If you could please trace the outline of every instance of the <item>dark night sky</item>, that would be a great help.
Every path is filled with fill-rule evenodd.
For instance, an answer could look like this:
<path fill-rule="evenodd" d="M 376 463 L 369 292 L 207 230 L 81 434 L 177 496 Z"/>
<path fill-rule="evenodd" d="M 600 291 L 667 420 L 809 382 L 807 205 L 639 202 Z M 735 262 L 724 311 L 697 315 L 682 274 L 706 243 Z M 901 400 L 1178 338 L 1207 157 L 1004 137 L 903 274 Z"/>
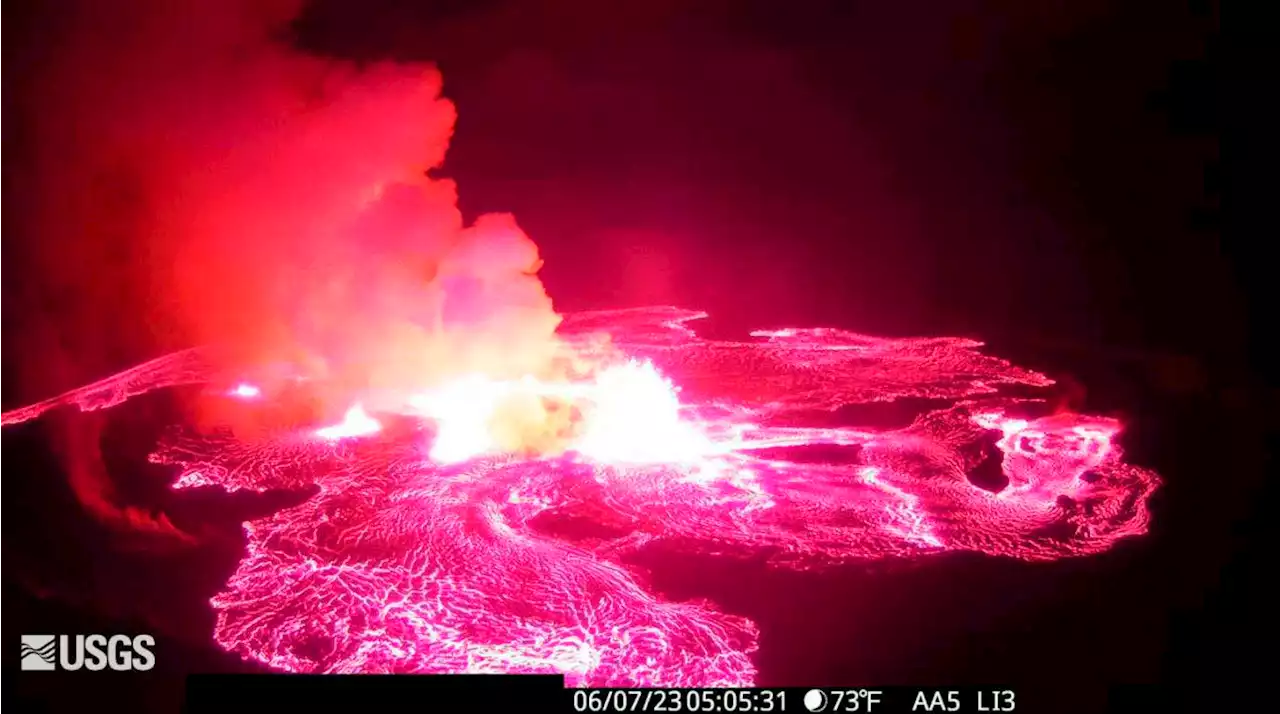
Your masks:
<path fill-rule="evenodd" d="M 565 307 L 673 301 L 770 322 L 834 322 L 880 332 L 951 331 L 1057 338 L 1222 356 L 1240 347 L 1240 304 L 1213 231 L 1214 198 L 1206 194 L 1206 169 L 1216 150 L 1202 64 L 1212 17 L 1176 3 L 1004 3 L 963 0 L 944 3 L 700 3 L 697 14 L 675 9 L 679 3 L 648 3 L 622 11 L 590 9 L 591 3 L 465 4 L 431 19 L 394 3 L 371 3 L 355 11 L 341 3 L 318 3 L 300 27 L 305 42 L 343 56 L 429 57 L 439 62 L 461 115 L 446 172 L 458 178 L 466 209 L 513 210 L 545 251 L 548 290 Z"/>

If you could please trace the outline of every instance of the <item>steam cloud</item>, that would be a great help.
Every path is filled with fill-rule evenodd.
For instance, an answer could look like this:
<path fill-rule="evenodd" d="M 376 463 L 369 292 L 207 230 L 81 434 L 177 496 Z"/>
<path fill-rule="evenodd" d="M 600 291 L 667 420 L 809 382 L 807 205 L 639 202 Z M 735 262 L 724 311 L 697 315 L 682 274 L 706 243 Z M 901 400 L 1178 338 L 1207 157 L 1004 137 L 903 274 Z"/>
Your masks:
<path fill-rule="evenodd" d="M 479 371 L 498 378 L 547 372 L 558 349 L 554 335 L 559 319 L 537 276 L 539 250 L 508 215 L 487 215 L 465 226 L 453 182 L 426 175 L 444 160 L 457 113 L 441 95 L 441 76 L 432 66 L 383 64 L 366 68 L 300 53 L 284 39 L 301 2 L 132 0 L 118 3 L 82 3 L 62 21 L 56 50 L 35 77 L 34 169 L 29 179 L 34 221 L 44 336 L 35 338 L 23 380 L 39 383 L 47 396 L 100 376 L 120 361 L 192 344 L 223 344 L 239 368 L 284 360 L 309 364 L 340 388 L 324 398 L 330 411 L 348 406 L 353 394 L 386 393 L 426 386 L 453 375 Z M 78 493 L 106 514 L 109 488 L 84 475 L 72 479 Z M 85 438 L 62 439 L 84 446 Z"/>

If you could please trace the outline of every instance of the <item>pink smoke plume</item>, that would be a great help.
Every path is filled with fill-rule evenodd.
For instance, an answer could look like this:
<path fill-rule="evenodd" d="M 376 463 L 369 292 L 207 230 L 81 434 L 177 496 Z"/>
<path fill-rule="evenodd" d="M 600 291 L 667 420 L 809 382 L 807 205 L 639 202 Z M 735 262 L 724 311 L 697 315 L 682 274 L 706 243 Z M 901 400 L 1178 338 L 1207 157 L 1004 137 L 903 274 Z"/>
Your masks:
<path fill-rule="evenodd" d="M 30 397 L 45 397 L 93 379 L 136 357 L 196 344 L 219 344 L 221 361 L 244 371 L 283 361 L 303 364 L 327 386 L 310 394 L 307 409 L 327 414 L 346 409 L 356 396 L 393 394 L 475 369 L 498 377 L 554 371 L 559 348 L 553 334 L 560 321 L 538 279 L 539 250 L 509 215 L 487 215 L 465 226 L 453 182 L 428 176 L 444 159 L 457 113 L 441 95 L 441 75 L 429 65 L 385 63 L 369 67 L 307 55 L 289 45 L 288 30 L 302 3 L 131 0 L 120 3 L 77 3 L 54 28 L 61 49 L 36 71 L 35 165 L 30 177 L 39 247 L 36 265 L 40 303 L 46 306 L 21 372 Z M 94 457 L 82 454 L 66 457 L 79 485 L 105 480 Z M 106 486 L 75 489 L 102 513 Z M 68 437 L 63 449 L 95 449 L 91 437 Z"/>

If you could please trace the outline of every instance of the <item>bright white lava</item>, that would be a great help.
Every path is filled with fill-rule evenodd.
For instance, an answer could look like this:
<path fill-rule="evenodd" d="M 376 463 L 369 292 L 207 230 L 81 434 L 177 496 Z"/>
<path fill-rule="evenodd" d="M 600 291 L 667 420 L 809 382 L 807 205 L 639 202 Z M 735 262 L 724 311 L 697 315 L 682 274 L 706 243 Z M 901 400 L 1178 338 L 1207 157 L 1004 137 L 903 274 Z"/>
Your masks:
<path fill-rule="evenodd" d="M 412 413 L 436 422 L 437 432 L 429 456 L 438 463 L 456 463 L 501 451 L 493 431 L 503 406 L 521 398 L 544 397 L 570 401 L 581 411 L 582 427 L 567 449 L 595 461 L 621 463 L 672 463 L 696 461 L 718 450 L 712 440 L 692 422 L 682 418 L 678 388 L 649 361 L 632 360 L 600 371 L 592 380 L 583 382 L 543 382 L 530 377 L 512 381 L 496 381 L 479 374 L 461 378 L 432 391 L 412 396 L 407 400 Z M 342 423 L 316 431 L 321 438 L 336 439 L 369 435 L 380 430 L 378 423 L 358 405 L 349 410 Z"/>
<path fill-rule="evenodd" d="M 369 415 L 360 404 L 356 404 L 347 411 L 342 422 L 338 424 L 322 428 L 316 431 L 316 435 L 322 438 L 331 440 L 368 435 L 378 432 L 381 428 L 381 424 Z"/>
<path fill-rule="evenodd" d="M 240 383 L 228 392 L 232 396 L 244 399 L 252 399 L 261 396 L 261 391 L 257 386 L 246 383 Z"/>
<path fill-rule="evenodd" d="M 710 453 L 715 448 L 710 439 L 693 424 L 682 419 L 677 387 L 660 373 L 652 363 L 632 360 L 623 365 L 605 370 L 598 375 L 586 397 L 589 404 L 584 432 L 573 449 L 586 457 L 601 461 L 641 463 L 692 462 Z"/>

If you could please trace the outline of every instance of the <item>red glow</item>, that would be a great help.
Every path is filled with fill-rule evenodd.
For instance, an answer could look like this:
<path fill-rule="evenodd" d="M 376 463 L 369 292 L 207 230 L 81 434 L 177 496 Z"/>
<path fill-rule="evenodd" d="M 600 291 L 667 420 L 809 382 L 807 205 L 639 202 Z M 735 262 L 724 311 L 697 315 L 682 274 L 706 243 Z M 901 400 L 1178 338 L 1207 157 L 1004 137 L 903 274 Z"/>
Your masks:
<path fill-rule="evenodd" d="M 561 328 L 567 341 L 603 331 L 633 362 L 629 370 L 665 375 L 686 387 L 673 422 L 657 389 L 641 399 L 659 406 L 631 424 L 629 444 L 610 428 L 594 441 L 586 434 L 562 457 L 529 459 L 497 455 L 432 459 L 435 430 L 428 422 L 408 433 L 376 430 L 378 422 L 356 407 L 342 424 L 365 439 L 324 439 L 279 433 L 246 439 L 189 434 L 162 442 L 152 460 L 175 467 L 176 488 L 214 486 L 230 490 L 319 487 L 319 494 L 299 506 L 247 523 L 248 553 L 213 604 L 217 612 L 216 641 L 226 649 L 282 670 L 305 672 L 563 672 L 574 685 L 748 685 L 755 681 L 756 626 L 705 603 L 664 602 L 641 586 L 619 557 L 655 542 L 725 554 L 770 551 L 777 567 L 814 568 L 852 561 L 966 550 L 1033 561 L 1099 553 L 1119 538 L 1145 533 L 1156 474 L 1124 463 L 1114 438 L 1122 426 L 1114 420 L 1071 414 L 1039 418 L 1016 416 L 1029 402 L 1000 395 L 1005 385 L 1047 387 L 1049 379 L 977 352 L 978 343 L 952 338 L 880 339 L 832 329 L 773 331 L 750 342 L 716 342 L 697 337 L 685 324 L 702 315 L 670 307 L 569 315 Z M 197 351 L 176 354 L 43 404 L 3 415 L 8 425 L 60 404 L 104 408 L 151 388 L 203 380 Z M 905 397 L 948 399 L 953 405 L 920 416 L 903 430 L 805 425 L 815 411 Z M 969 483 L 967 448 L 989 431 L 998 431 L 1007 486 L 995 494 Z M 585 541 L 548 525 L 567 516 L 587 517 L 613 532 Z M 821 464 L 799 457 L 802 446 L 848 451 Z M 680 434 L 694 434 L 697 448 L 653 452 L 652 445 L 679 446 Z"/>

